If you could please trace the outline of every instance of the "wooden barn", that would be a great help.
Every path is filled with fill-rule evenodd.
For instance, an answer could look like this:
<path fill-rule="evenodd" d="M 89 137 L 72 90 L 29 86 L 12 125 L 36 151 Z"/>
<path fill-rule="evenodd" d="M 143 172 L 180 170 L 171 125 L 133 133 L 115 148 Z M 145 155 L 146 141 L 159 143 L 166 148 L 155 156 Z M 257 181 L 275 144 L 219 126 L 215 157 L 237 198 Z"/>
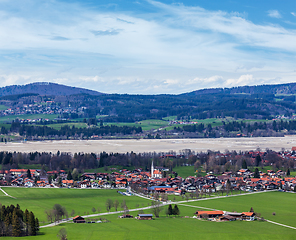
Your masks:
<path fill-rule="evenodd" d="M 152 220 L 153 214 L 138 214 L 138 215 L 137 219 L 142 220 Z"/>
<path fill-rule="evenodd" d="M 76 223 L 85 223 L 85 219 L 83 217 L 79 216 L 75 216 L 74 218 L 73 216 L 73 222 Z"/>

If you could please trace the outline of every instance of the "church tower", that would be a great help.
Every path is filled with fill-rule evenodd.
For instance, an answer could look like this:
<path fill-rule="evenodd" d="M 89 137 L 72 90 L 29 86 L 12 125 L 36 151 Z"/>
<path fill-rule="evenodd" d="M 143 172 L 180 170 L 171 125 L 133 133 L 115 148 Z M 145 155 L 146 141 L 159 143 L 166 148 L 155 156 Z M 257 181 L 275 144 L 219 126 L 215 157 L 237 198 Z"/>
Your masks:
<path fill-rule="evenodd" d="M 155 178 L 154 177 L 154 167 L 153 162 L 152 160 L 151 171 L 151 179 Z"/>

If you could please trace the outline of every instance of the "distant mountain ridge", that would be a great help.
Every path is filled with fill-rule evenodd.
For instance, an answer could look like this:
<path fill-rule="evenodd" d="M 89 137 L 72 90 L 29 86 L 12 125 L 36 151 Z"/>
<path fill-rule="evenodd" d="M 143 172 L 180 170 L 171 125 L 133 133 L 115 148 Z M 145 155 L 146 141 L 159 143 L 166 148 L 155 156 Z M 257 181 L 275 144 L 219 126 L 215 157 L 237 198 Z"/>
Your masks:
<path fill-rule="evenodd" d="M 100 95 L 105 94 L 97 91 L 81 88 L 73 87 L 55 83 L 47 82 L 37 82 L 24 85 L 13 85 L 0 88 L 0 97 L 5 96 L 13 95 L 30 94 L 35 94 L 53 96 L 65 96 L 79 94 Z M 251 86 L 243 86 L 228 88 L 212 88 L 196 90 L 195 91 L 179 94 L 181 96 L 195 96 L 209 94 L 230 94 L 228 95 L 237 94 L 296 94 L 296 83 L 288 83 L 286 84 L 263 85 Z"/>
<path fill-rule="evenodd" d="M 0 88 L 0 96 L 16 95 L 21 94 L 26 94 L 31 93 L 35 94 L 44 95 L 64 96 L 78 94 L 100 95 L 102 94 L 102 93 L 95 91 L 82 88 L 72 87 L 64 85 L 54 83 L 46 82 L 38 82 L 36 83 L 32 83 L 25 85 L 13 85 Z"/>
<path fill-rule="evenodd" d="M 246 86 L 242 86 L 230 88 L 217 88 L 203 89 L 194 91 L 187 93 L 184 94 L 187 95 L 193 95 L 212 94 L 217 94 L 221 93 L 226 94 L 240 94 L 238 93 L 244 94 L 242 93 L 249 94 L 263 94 L 261 93 L 268 94 L 296 94 L 296 83 L 288 83 L 286 84 L 274 84 L 266 85 Z"/>

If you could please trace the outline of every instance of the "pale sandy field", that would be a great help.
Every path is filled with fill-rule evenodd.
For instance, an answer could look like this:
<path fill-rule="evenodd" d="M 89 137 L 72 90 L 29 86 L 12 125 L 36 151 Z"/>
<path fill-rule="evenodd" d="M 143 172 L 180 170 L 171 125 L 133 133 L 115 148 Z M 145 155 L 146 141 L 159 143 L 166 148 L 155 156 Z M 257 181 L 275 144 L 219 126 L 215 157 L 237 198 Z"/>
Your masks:
<path fill-rule="evenodd" d="M 26 142 L 20 142 L 0 143 L 0 151 L 32 152 L 34 151 L 43 152 L 52 152 L 54 153 L 58 151 L 63 152 L 69 152 L 73 153 L 78 152 L 91 153 L 89 152 L 99 153 L 103 151 L 108 152 L 121 153 L 132 152 L 167 152 L 172 150 L 178 153 L 180 150 L 189 149 L 198 152 L 204 152 L 208 150 L 225 152 L 225 150 L 234 150 L 238 151 L 255 150 L 259 148 L 263 150 L 269 149 L 277 151 L 284 149 L 291 150 L 292 146 L 296 146 L 296 136 L 285 136 L 287 137 L 251 138 L 230 138 L 208 139 L 157 139 L 149 140 L 151 139 L 131 140 L 85 140 L 81 141 L 77 140 L 61 141 Z"/>

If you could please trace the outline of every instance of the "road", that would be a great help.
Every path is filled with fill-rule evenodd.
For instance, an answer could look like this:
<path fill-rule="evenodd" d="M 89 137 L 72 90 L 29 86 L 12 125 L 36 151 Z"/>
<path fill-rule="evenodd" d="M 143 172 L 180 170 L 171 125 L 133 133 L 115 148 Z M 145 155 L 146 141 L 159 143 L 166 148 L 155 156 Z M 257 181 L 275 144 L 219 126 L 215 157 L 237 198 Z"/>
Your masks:
<path fill-rule="evenodd" d="M 165 206 L 169 204 L 176 204 L 189 207 L 206 209 L 211 210 L 217 210 L 219 209 L 205 208 L 207 207 L 196 206 L 185 204 L 183 203 L 212 200 L 216 199 L 225 198 L 235 197 L 247 195 L 264 193 L 265 192 L 271 192 L 269 191 L 261 191 L 259 192 L 255 192 L 238 194 L 225 196 L 220 196 L 207 198 L 187 200 L 183 201 L 169 202 L 161 202 L 161 206 Z M 114 212 L 109 212 L 94 214 L 87 215 L 81 216 L 84 218 L 103 216 L 114 214 L 121 214 L 124 212 L 122 211 L 112 211 Z M 42 228 L 51 227 L 55 226 L 59 224 L 68 222 L 72 220 L 72 218 L 68 219 L 64 219 L 61 221 L 57 223 L 52 223 L 47 225 L 41 226 L 39 227 Z M 279 223 L 265 219 L 268 222 L 277 225 L 285 227 L 296 230 L 296 228 L 294 227 Z M 129 212 L 132 212 L 142 210 L 146 210 L 156 207 L 154 206 L 150 206 L 146 207 L 132 209 L 129 209 Z M 139 194 L 133 193 L 137 196 L 146 199 L 151 200 L 151 199 L 145 196 Z M 275 191 L 277 190 L 273 190 L 271 191 Z"/>

